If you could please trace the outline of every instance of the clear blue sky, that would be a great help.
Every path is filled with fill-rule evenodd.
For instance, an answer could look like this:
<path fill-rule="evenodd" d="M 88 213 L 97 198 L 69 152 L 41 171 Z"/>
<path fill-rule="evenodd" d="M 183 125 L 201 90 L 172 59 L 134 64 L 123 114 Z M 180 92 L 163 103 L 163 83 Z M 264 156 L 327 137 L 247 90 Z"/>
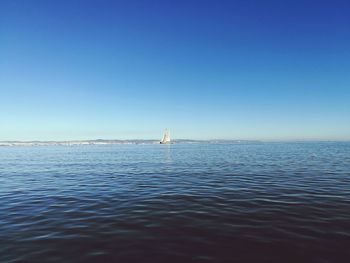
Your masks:
<path fill-rule="evenodd" d="M 132 138 L 159 139 L 167 126 L 175 138 L 210 139 L 331 139 L 350 140 L 350 1 L 262 1 L 258 0 L 224 1 L 174 1 L 99 1 L 1 0 L 0 7 L 0 140 L 49 140 L 115 138 Z"/>

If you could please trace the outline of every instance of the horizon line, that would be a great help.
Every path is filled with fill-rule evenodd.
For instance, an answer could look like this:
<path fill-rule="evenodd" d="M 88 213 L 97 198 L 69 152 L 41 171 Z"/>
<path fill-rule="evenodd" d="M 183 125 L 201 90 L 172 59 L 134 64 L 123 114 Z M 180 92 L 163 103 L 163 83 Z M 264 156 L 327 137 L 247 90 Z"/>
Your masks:
<path fill-rule="evenodd" d="M 200 142 L 213 141 L 233 141 L 237 142 L 241 141 L 252 142 L 333 142 L 331 141 L 338 142 L 350 142 L 350 139 L 327 139 L 313 138 L 291 139 L 221 139 L 217 138 L 209 139 L 201 139 L 181 138 L 176 139 L 172 139 L 172 141 L 196 141 Z M 135 139 L 137 138 L 131 139 L 104 139 L 98 138 L 100 139 L 78 139 L 56 140 L 36 140 L 38 139 L 32 140 L 0 140 L 0 143 L 36 143 L 34 142 L 41 143 L 53 143 L 76 142 L 96 142 L 100 141 L 105 142 L 109 142 L 118 141 L 122 142 L 137 141 L 147 141 L 151 142 L 162 141 L 158 139 Z"/>

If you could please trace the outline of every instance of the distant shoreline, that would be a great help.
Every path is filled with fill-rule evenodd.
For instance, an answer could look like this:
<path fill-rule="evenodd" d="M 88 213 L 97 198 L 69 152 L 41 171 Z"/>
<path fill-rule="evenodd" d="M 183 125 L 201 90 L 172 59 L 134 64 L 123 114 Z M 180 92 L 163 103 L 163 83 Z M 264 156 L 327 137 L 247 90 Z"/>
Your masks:
<path fill-rule="evenodd" d="M 42 141 L 38 140 L 32 141 L 0 141 L 0 146 L 44 146 L 68 146 L 91 145 L 140 145 L 159 144 L 160 140 L 147 140 L 141 139 L 117 140 L 97 139 L 95 140 L 77 140 L 55 141 Z M 349 140 L 278 140 L 274 141 L 270 140 L 225 140 L 223 139 L 203 140 L 179 139 L 171 141 L 175 144 L 245 144 L 268 143 L 319 143 L 346 142 L 350 142 Z"/>
<path fill-rule="evenodd" d="M 99 139 L 95 140 L 83 140 L 61 141 L 4 141 L 0 141 L 0 146 L 39 146 L 60 145 L 64 146 L 81 145 L 104 145 L 139 144 L 159 144 L 159 140 L 144 140 L 140 139 L 128 140 L 110 140 Z M 262 143 L 258 140 L 200 140 L 180 139 L 177 140 L 173 140 L 173 143 L 177 144 L 178 143 L 194 144 L 207 143 L 233 143 L 237 144 L 242 143 Z"/>

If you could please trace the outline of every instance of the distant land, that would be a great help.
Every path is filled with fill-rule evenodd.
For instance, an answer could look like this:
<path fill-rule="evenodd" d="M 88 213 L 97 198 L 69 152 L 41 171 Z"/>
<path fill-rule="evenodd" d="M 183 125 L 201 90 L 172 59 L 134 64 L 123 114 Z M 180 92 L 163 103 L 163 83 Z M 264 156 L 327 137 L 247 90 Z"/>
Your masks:
<path fill-rule="evenodd" d="M 128 144 L 159 144 L 159 140 L 144 140 L 140 139 L 130 140 L 110 140 L 98 139 L 96 140 L 83 140 L 61 141 L 0 141 L 0 146 L 40 146 L 59 145 L 64 146 L 85 145 L 105 145 Z M 193 143 L 233 143 L 237 144 L 242 143 L 257 143 L 261 141 L 255 140 L 200 140 L 182 139 L 181 139 L 171 141 L 175 144 L 182 143 L 190 144 Z"/>

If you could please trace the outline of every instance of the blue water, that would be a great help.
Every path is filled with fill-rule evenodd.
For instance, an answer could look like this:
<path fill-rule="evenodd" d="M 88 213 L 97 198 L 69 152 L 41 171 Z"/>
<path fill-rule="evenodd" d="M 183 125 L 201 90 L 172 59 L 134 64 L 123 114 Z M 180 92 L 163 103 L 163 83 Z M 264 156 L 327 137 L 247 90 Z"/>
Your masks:
<path fill-rule="evenodd" d="M 348 262 L 350 255 L 350 143 L 307 143 L 206 144 L 140 145 L 17 147 L 0 147 L 0 262 Z"/>

